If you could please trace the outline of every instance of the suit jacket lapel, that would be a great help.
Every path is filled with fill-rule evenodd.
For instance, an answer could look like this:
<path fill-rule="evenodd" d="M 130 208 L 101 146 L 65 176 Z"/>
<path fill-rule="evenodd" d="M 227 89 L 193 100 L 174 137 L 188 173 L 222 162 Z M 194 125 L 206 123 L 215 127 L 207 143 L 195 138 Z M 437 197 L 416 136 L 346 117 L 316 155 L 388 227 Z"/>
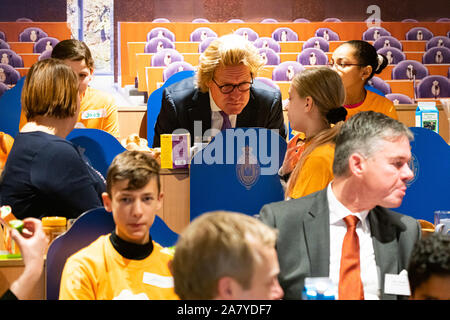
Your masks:
<path fill-rule="evenodd" d="M 329 211 L 327 197 L 326 195 L 327 189 L 324 189 L 317 194 L 317 199 L 310 208 L 309 213 L 304 220 L 304 231 L 308 253 L 310 261 L 311 273 L 311 277 L 328 277 L 329 275 L 330 240 L 329 225 Z"/>
<path fill-rule="evenodd" d="M 384 294 L 384 280 L 386 273 L 394 274 L 398 274 L 398 243 L 395 226 L 389 222 L 386 215 L 383 214 L 383 209 L 380 207 L 376 207 L 369 213 L 368 217 L 370 224 L 372 238 L 374 249 L 376 263 L 379 270 L 381 299 L 396 299 L 395 295 Z"/>
<path fill-rule="evenodd" d="M 202 125 L 202 136 L 205 131 L 211 128 L 211 110 L 209 97 L 209 93 L 202 93 L 198 89 L 194 95 L 193 94 L 192 100 L 192 104 L 187 108 L 188 116 L 188 120 L 191 136 L 194 131 L 194 121 L 201 121 Z"/>

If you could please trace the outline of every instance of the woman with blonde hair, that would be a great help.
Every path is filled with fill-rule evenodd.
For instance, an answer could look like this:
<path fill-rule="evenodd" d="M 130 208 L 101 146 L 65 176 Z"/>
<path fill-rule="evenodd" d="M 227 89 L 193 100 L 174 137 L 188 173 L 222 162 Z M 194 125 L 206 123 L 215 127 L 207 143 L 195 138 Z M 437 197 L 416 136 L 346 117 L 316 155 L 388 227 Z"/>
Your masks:
<path fill-rule="evenodd" d="M 334 156 L 334 140 L 347 114 L 346 109 L 342 107 L 345 97 L 345 90 L 341 79 L 337 73 L 328 67 L 318 67 L 306 70 L 296 75 L 292 81 L 289 93 L 289 102 L 287 108 L 289 121 L 293 130 L 304 133 L 306 139 L 299 144 L 300 133 L 293 137 L 290 141 L 283 165 L 280 170 L 281 175 L 291 172 L 286 189 L 286 198 L 298 198 L 323 189 L 333 178 L 332 167 Z"/>

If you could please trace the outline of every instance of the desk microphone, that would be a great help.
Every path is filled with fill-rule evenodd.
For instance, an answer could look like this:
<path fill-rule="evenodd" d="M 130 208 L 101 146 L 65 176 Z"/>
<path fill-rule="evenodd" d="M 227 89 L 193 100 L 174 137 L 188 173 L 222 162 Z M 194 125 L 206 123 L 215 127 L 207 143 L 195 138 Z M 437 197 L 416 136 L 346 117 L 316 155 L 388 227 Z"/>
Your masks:
<path fill-rule="evenodd" d="M 413 81 L 413 97 L 414 95 L 413 101 L 415 105 L 417 102 L 416 85 L 416 75 L 417 73 L 415 69 L 413 67 L 412 71 Z"/>

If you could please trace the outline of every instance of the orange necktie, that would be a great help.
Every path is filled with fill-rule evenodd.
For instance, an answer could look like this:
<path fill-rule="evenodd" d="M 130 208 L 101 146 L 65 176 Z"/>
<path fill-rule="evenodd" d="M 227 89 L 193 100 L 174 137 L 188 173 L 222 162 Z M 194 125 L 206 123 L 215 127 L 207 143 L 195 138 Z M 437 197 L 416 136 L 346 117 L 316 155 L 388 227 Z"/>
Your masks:
<path fill-rule="evenodd" d="M 364 300 L 364 293 L 360 273 L 360 254 L 359 239 L 356 230 L 356 226 L 359 220 L 357 216 L 349 215 L 344 218 L 344 220 L 347 225 L 347 231 L 343 242 L 340 268 L 339 287 L 339 300 Z"/>

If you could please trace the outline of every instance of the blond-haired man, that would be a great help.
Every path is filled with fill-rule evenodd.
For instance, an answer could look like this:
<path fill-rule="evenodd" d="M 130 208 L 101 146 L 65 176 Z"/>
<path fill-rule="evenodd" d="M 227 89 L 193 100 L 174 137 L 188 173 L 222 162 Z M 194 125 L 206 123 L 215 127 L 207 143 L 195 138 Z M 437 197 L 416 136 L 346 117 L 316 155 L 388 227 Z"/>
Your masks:
<path fill-rule="evenodd" d="M 164 90 L 161 108 L 154 130 L 153 147 L 160 147 L 160 135 L 173 133 L 176 129 L 185 129 L 190 133 L 192 143 L 195 136 L 213 136 L 219 131 L 227 128 L 244 127 L 261 127 L 271 129 L 278 129 L 281 136 L 286 137 L 282 111 L 282 101 L 280 91 L 274 89 L 255 79 L 263 63 L 257 49 L 248 41 L 237 35 L 225 35 L 213 41 L 201 56 L 196 77 L 187 78 L 170 86 Z"/>

